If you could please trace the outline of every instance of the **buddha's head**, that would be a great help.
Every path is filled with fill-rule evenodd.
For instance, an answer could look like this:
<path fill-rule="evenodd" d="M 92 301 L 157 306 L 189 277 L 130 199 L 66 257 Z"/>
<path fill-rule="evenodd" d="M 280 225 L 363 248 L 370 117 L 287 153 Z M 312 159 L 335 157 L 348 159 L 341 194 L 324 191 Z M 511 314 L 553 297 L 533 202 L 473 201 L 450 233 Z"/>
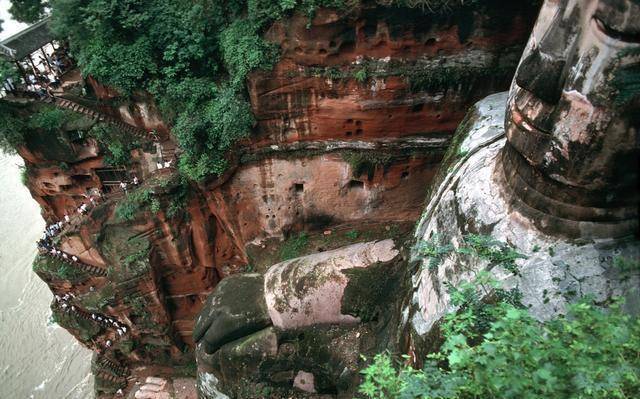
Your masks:
<path fill-rule="evenodd" d="M 640 0 L 546 0 L 542 8 L 512 85 L 505 124 L 508 142 L 503 152 L 503 166 L 507 182 L 517 202 L 532 213 L 540 227 L 575 237 L 619 236 L 628 234 L 637 228 L 637 203 L 638 133 L 640 129 Z"/>

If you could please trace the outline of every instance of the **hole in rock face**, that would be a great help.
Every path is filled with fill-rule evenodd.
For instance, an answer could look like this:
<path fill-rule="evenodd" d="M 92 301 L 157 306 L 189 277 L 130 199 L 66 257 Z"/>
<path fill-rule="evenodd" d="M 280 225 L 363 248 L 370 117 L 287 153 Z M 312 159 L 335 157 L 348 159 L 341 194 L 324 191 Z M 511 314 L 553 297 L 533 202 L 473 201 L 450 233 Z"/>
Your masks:
<path fill-rule="evenodd" d="M 353 133 L 351 131 L 347 131 L 346 134 L 346 136 L 352 136 Z"/>
<path fill-rule="evenodd" d="M 416 104 L 411 107 L 411 112 L 419 112 L 423 110 L 424 106 L 424 104 Z"/>
<path fill-rule="evenodd" d="M 318 54 L 322 55 L 326 55 L 327 54 L 327 50 L 325 49 L 320 49 L 318 52 Z"/>
<path fill-rule="evenodd" d="M 362 127 L 362 121 L 358 120 L 357 122 L 356 120 L 356 126 L 360 127 L 361 125 Z"/>
<path fill-rule="evenodd" d="M 361 135 L 363 134 L 363 130 L 361 129 L 357 129 L 356 131 L 356 135 Z"/>
<path fill-rule="evenodd" d="M 368 37 L 372 37 L 376 34 L 377 30 L 377 21 L 375 20 L 367 20 L 362 28 L 364 35 Z"/>
<path fill-rule="evenodd" d="M 364 187 L 364 183 L 363 181 L 355 180 L 350 180 L 348 184 L 348 187 L 351 189 L 363 189 Z"/>
<path fill-rule="evenodd" d="M 436 41 L 436 39 L 434 38 L 430 38 L 425 42 L 425 46 L 431 46 L 435 45 Z"/>
<path fill-rule="evenodd" d="M 350 124 L 353 123 L 353 119 L 348 119 L 347 118 L 346 123 Z"/>
<path fill-rule="evenodd" d="M 304 184 L 302 183 L 295 183 L 294 186 L 294 191 L 297 193 L 302 193 L 304 190 Z"/>
<path fill-rule="evenodd" d="M 405 179 L 408 178 L 409 174 L 409 172 L 405 171 L 404 170 L 401 174 L 401 179 Z"/>

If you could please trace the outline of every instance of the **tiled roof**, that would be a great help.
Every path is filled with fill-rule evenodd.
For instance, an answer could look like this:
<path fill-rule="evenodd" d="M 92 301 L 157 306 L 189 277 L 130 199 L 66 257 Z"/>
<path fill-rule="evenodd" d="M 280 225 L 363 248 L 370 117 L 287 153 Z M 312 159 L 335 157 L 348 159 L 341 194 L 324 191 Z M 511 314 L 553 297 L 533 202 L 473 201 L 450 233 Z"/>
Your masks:
<path fill-rule="evenodd" d="M 21 60 L 41 47 L 53 40 L 53 36 L 49 28 L 49 17 L 44 19 L 0 42 L 0 55 L 16 60 Z"/>

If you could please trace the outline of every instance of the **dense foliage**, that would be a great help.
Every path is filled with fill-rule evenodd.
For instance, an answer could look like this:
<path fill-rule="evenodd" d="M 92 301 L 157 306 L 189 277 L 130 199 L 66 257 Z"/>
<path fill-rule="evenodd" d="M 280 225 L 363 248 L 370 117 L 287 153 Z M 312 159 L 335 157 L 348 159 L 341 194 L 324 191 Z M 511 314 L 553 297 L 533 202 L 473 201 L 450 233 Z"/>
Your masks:
<path fill-rule="evenodd" d="M 124 135 L 110 124 L 104 123 L 98 123 L 92 127 L 88 132 L 88 136 L 95 138 L 100 144 L 104 152 L 104 164 L 112 166 L 124 166 L 130 164 L 130 157 L 131 151 L 140 145 L 135 136 L 129 135 Z"/>
<path fill-rule="evenodd" d="M 48 5 L 48 0 L 11 0 L 11 7 L 9 8 L 9 12 L 14 19 L 21 22 L 30 23 L 34 23 L 41 19 L 45 14 L 45 9 Z"/>
<path fill-rule="evenodd" d="M 417 250 L 419 254 L 429 259 L 427 266 L 429 270 L 436 270 L 442 261 L 448 256 L 453 253 L 465 255 L 489 262 L 491 266 L 500 266 L 514 274 L 518 274 L 517 268 L 515 262 L 518 259 L 523 259 L 527 257 L 517 252 L 513 247 L 490 236 L 475 234 L 466 234 L 456 249 L 451 243 L 443 244 L 438 236 L 431 237 L 429 240 L 420 242 L 417 246 Z"/>
<path fill-rule="evenodd" d="M 457 313 L 448 315 L 441 326 L 444 342 L 439 352 L 429 356 L 422 371 L 397 365 L 388 354 L 377 355 L 372 365 L 364 371 L 364 381 L 360 388 L 360 392 L 371 398 L 606 398 L 630 398 L 640 396 L 640 319 L 623 314 L 618 302 L 603 310 L 584 301 L 570 306 L 568 314 L 544 323 L 538 322 L 519 304 L 517 294 L 500 290 L 484 273 L 476 283 L 466 283 L 452 291 L 452 302 L 460 308 Z M 493 300 L 487 301 L 487 293 Z"/>
<path fill-rule="evenodd" d="M 54 106 L 46 104 L 41 104 L 35 107 L 4 101 L 0 101 L 0 150 L 7 153 L 14 153 L 18 147 L 24 144 L 30 132 L 37 130 L 41 130 L 51 134 L 59 134 L 62 130 L 65 124 L 78 118 L 78 115 L 71 111 L 59 109 Z"/>
<path fill-rule="evenodd" d="M 318 6 L 342 6 L 343 0 L 199 0 L 187 2 L 178 2 L 170 0 L 51 0 L 53 30 L 61 36 L 69 38 L 73 54 L 85 75 L 92 75 L 98 80 L 119 90 L 124 96 L 144 89 L 153 95 L 184 151 L 179 164 L 180 170 L 190 178 L 200 180 L 211 174 L 221 174 L 228 165 L 227 152 L 240 138 L 249 135 L 254 121 L 246 96 L 244 83 L 248 73 L 257 68 L 270 68 L 277 57 L 276 49 L 260 37 L 267 25 L 298 8 L 310 14 Z"/>
<path fill-rule="evenodd" d="M 115 211 L 116 219 L 127 221 L 134 220 L 140 213 L 143 209 L 150 209 L 155 213 L 160 210 L 160 204 L 158 199 L 157 199 L 153 190 L 147 188 L 143 189 L 133 190 L 131 193 L 127 194 L 123 200 L 119 201 Z"/>

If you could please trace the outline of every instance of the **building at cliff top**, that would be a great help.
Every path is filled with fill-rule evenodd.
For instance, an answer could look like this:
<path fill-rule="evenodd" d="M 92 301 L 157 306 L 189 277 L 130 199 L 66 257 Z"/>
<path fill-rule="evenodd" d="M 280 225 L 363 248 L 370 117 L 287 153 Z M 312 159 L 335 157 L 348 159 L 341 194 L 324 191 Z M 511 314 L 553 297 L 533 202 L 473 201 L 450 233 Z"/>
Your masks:
<path fill-rule="evenodd" d="M 0 51 L 4 57 L 13 61 L 20 61 L 53 42 L 54 38 L 49 28 L 49 18 L 46 18 L 20 31 L 0 42 Z"/>

